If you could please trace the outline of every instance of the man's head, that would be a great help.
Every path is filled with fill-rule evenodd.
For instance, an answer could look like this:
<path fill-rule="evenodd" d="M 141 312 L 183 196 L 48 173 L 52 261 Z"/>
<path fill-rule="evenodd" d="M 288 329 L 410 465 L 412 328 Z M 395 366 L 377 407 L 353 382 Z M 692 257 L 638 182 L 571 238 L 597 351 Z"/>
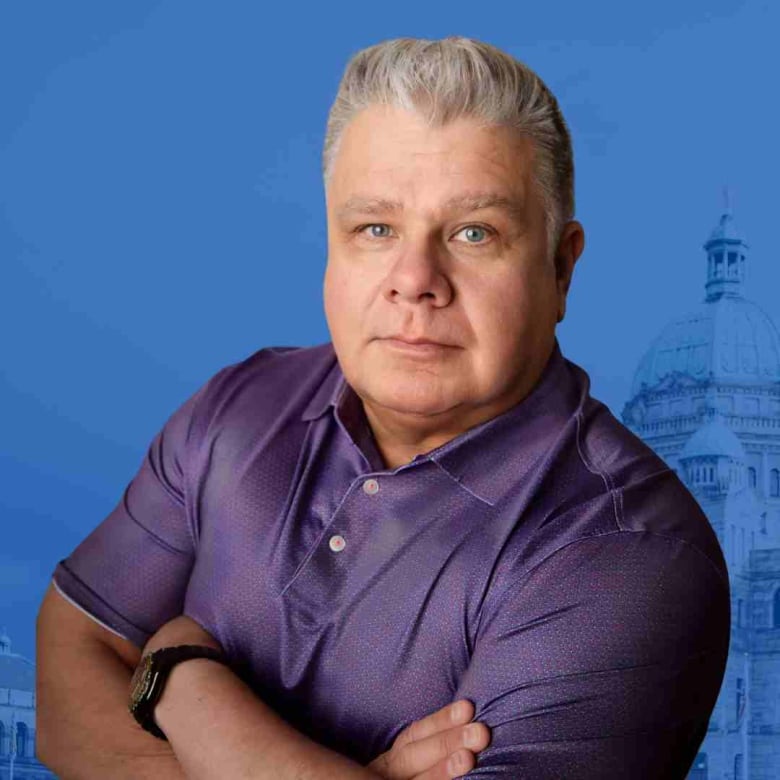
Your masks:
<path fill-rule="evenodd" d="M 360 396 L 376 434 L 377 427 L 430 444 L 440 443 L 518 403 L 535 383 L 551 351 L 556 323 L 563 318 L 572 269 L 583 247 L 583 228 L 573 220 L 573 173 L 570 137 L 553 96 L 531 70 L 494 47 L 468 39 L 452 38 L 436 42 L 412 39 L 389 41 L 359 52 L 349 63 L 329 118 L 324 153 L 329 252 L 324 287 L 325 310 L 334 346 L 345 377 Z M 405 338 L 427 338 L 449 346 L 426 353 L 411 353 L 386 340 L 399 335 Z"/>

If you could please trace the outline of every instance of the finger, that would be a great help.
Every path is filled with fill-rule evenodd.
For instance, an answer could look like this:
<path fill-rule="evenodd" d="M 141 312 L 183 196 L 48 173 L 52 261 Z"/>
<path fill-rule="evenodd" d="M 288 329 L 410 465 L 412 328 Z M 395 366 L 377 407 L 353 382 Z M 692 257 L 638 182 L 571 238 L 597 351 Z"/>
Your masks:
<path fill-rule="evenodd" d="M 437 763 L 434 767 L 419 774 L 414 776 L 411 780 L 451 780 L 466 774 L 477 765 L 476 758 L 469 750 L 460 750 Z"/>
<path fill-rule="evenodd" d="M 473 716 L 474 712 L 473 704 L 468 699 L 461 699 L 438 710 L 431 714 L 413 722 L 400 733 L 394 742 L 393 747 L 402 747 L 408 743 L 422 739 L 451 728 L 455 725 L 469 722 Z"/>
<path fill-rule="evenodd" d="M 394 780 L 408 780 L 437 767 L 442 761 L 446 767 L 446 760 L 454 754 L 465 751 L 476 753 L 488 746 L 490 739 L 490 731 L 484 723 L 471 723 L 467 725 L 460 725 L 401 746 L 394 745 L 391 751 L 384 755 L 384 777 Z M 441 767 L 436 771 L 443 771 Z"/>

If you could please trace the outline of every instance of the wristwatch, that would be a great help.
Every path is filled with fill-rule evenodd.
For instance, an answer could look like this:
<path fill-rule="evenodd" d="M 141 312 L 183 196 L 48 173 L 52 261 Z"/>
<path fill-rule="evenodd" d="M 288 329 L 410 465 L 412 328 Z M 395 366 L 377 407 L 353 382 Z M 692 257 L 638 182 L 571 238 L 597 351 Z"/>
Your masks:
<path fill-rule="evenodd" d="M 195 645 L 179 645 L 156 650 L 143 656 L 131 678 L 129 710 L 137 722 L 145 729 L 160 739 L 167 740 L 166 736 L 154 721 L 154 709 L 161 696 L 170 673 L 176 664 L 186 660 L 197 658 L 205 658 L 228 664 L 227 658 L 219 651 L 210 647 Z"/>

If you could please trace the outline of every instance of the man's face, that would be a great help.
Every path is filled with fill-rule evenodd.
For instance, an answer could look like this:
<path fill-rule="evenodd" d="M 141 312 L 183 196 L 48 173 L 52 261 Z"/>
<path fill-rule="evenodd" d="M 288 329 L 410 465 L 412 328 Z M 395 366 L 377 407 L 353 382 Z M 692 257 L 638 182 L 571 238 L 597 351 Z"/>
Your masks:
<path fill-rule="evenodd" d="M 437 421 L 444 427 L 465 429 L 510 407 L 530 390 L 551 351 L 558 314 L 562 314 L 571 268 L 564 279 L 557 279 L 554 265 L 549 260 L 543 206 L 533 181 L 533 143 L 506 128 L 480 126 L 472 120 L 459 120 L 442 128 L 428 129 L 417 115 L 398 108 L 375 105 L 358 114 L 345 129 L 326 192 L 328 231 L 328 260 L 324 283 L 324 306 L 333 345 L 345 377 L 364 402 L 365 411 L 413 424 Z M 389 340 L 393 336 L 436 341 L 448 346 L 414 351 Z"/>

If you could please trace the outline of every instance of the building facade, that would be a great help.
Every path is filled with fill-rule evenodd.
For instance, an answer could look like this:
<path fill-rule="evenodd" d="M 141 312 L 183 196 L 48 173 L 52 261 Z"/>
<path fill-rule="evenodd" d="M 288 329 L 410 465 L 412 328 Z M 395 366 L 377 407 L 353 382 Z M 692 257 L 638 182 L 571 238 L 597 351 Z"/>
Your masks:
<path fill-rule="evenodd" d="M 704 300 L 693 311 L 668 323 L 646 351 L 635 373 L 630 398 L 622 413 L 623 422 L 653 448 L 677 473 L 699 501 L 719 538 L 730 573 L 732 622 L 730 652 L 722 688 L 703 743 L 688 780 L 777 780 L 780 776 L 780 335 L 769 315 L 742 295 L 749 247 L 737 229 L 731 212 L 726 209 L 705 245 L 706 275 Z"/>
<path fill-rule="evenodd" d="M 35 669 L 32 662 L 11 651 L 11 641 L 5 631 L 0 631 L 0 780 L 50 780 L 56 776 L 35 758 Z"/>

